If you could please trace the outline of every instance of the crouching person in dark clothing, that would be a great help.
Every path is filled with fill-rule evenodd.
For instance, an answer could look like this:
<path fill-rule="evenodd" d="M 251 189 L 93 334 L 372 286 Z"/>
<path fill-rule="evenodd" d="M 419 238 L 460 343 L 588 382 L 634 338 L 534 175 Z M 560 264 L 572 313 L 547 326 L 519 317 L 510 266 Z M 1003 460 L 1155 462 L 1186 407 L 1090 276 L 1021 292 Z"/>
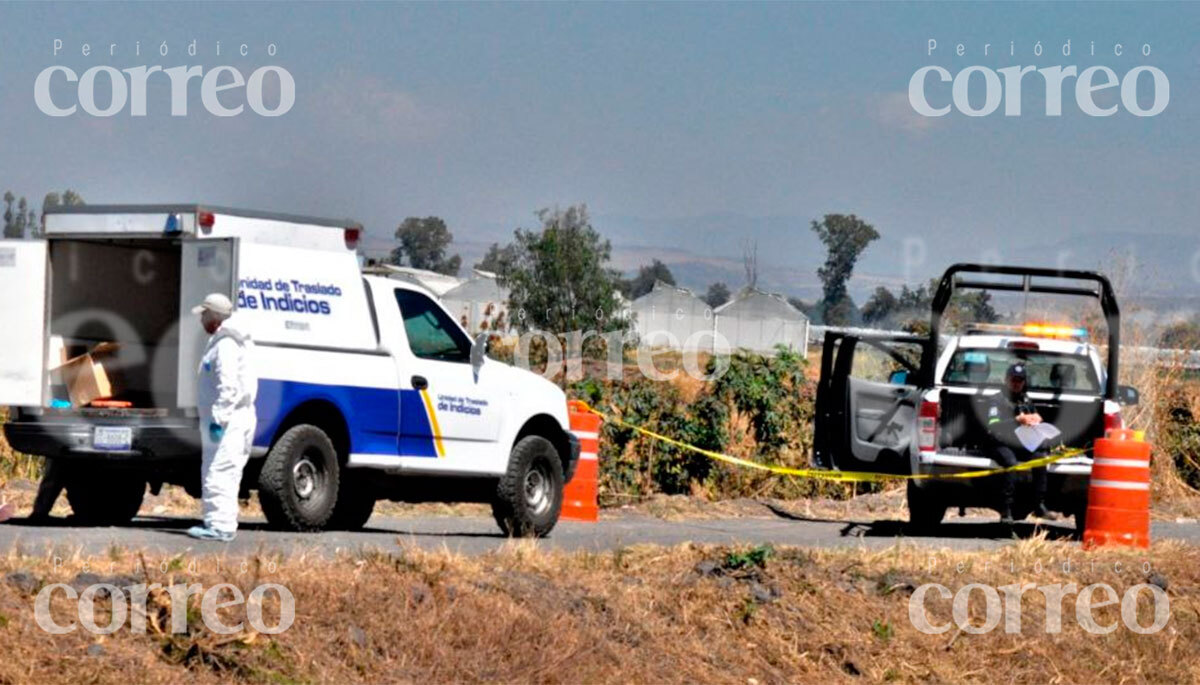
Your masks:
<path fill-rule="evenodd" d="M 1044 456 L 1044 451 L 1027 451 L 1015 434 L 1017 427 L 1037 425 L 1043 420 L 1026 396 L 1027 372 L 1024 364 L 1019 362 L 1010 366 L 1005 375 L 1005 388 L 999 393 L 991 397 L 986 406 L 987 413 L 986 422 L 992 441 L 993 459 L 1003 467 L 1009 467 Z M 1011 524 L 1017 474 L 1010 471 L 1002 475 L 1002 500 L 1001 521 L 1007 524 Z M 1046 468 L 1032 468 L 1034 495 L 1034 516 L 1045 517 L 1049 514 L 1044 505 L 1046 489 Z"/>

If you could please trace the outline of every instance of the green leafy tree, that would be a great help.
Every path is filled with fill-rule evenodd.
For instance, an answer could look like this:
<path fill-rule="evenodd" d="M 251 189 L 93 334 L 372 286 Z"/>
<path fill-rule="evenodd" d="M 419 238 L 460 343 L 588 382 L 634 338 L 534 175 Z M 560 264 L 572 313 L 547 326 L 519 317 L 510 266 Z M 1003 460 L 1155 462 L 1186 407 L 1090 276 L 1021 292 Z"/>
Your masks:
<path fill-rule="evenodd" d="M 817 271 L 823 285 L 823 298 L 820 304 L 822 319 L 827 325 L 845 325 L 853 322 L 857 312 L 847 294 L 847 285 L 859 257 L 869 244 L 880 237 L 874 227 L 860 219 L 856 215 L 826 214 L 820 222 L 814 220 L 810 227 L 827 248 L 826 263 Z"/>
<path fill-rule="evenodd" d="M 819 312 L 817 311 L 819 307 L 819 303 L 813 303 L 807 302 L 797 297 L 789 296 L 786 301 L 793 307 L 801 312 L 812 321 L 819 321 Z"/>
<path fill-rule="evenodd" d="M 17 238 L 24 238 L 26 234 L 26 228 L 32 223 L 31 218 L 31 214 L 26 197 L 22 196 L 18 201 L 17 210 L 14 220 L 13 234 Z"/>
<path fill-rule="evenodd" d="M 863 323 L 867 325 L 875 325 L 889 321 L 894 312 L 898 309 L 899 303 L 895 295 L 887 287 L 879 286 L 875 290 L 871 297 L 863 306 L 861 312 Z"/>
<path fill-rule="evenodd" d="M 514 250 L 512 244 L 502 247 L 497 243 L 492 243 L 480 262 L 476 263 L 475 268 L 480 270 L 498 274 L 503 272 L 511 262 L 513 258 Z"/>
<path fill-rule="evenodd" d="M 400 244 L 393 251 L 390 259 L 392 263 L 449 275 L 456 275 L 461 267 L 461 259 L 459 255 L 447 256 L 448 247 L 453 242 L 453 236 L 442 219 L 433 216 L 424 218 L 412 217 L 406 218 L 396 230 L 395 235 Z"/>
<path fill-rule="evenodd" d="M 544 209 L 535 213 L 542 225 L 541 230 L 516 229 L 511 247 L 512 259 L 499 274 L 501 284 L 510 289 L 509 318 L 521 331 L 540 330 L 562 335 L 574 331 L 598 331 L 627 330 L 630 322 L 622 315 L 618 294 L 619 274 L 609 267 L 612 246 L 591 225 L 585 204 L 561 209 Z"/>
<path fill-rule="evenodd" d="M 720 282 L 710 284 L 705 295 L 704 300 L 709 306 L 714 309 L 728 302 L 731 296 L 731 292 L 725 283 Z"/>
<path fill-rule="evenodd" d="M 6 191 L 3 197 L 5 203 L 4 222 L 4 238 L 9 239 L 22 237 L 16 231 L 15 217 L 13 209 L 13 203 L 16 199 L 11 191 Z"/>
<path fill-rule="evenodd" d="M 650 265 L 644 265 L 640 267 L 638 273 L 631 279 L 622 283 L 622 292 L 630 299 L 637 299 L 651 292 L 656 281 L 661 281 L 669 285 L 677 284 L 668 266 L 656 258 Z"/>

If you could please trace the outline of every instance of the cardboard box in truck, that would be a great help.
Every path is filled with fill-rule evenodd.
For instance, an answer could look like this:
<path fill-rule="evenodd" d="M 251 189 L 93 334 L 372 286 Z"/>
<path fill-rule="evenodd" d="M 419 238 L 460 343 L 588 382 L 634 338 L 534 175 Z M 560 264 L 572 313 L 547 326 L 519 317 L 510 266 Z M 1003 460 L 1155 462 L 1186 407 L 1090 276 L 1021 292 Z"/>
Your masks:
<path fill-rule="evenodd" d="M 111 361 L 113 353 L 119 348 L 116 343 L 101 343 L 88 352 L 68 360 L 50 372 L 61 379 L 61 384 L 66 386 L 68 397 L 72 405 L 76 407 L 86 406 L 94 400 L 113 397 L 114 393 L 114 378 L 105 366 L 105 361 Z"/>

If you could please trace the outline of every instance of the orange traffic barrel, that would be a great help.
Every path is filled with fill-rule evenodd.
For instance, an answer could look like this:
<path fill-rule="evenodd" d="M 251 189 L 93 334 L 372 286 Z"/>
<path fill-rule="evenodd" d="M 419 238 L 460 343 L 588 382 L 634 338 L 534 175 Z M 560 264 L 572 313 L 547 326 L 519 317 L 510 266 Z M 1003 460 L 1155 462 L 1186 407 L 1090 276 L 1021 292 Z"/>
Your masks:
<path fill-rule="evenodd" d="M 568 402 L 570 428 L 573 434 L 579 439 L 581 447 L 579 461 L 572 479 L 565 485 L 561 515 L 562 519 L 590 522 L 596 522 L 598 518 L 598 459 L 601 418 L 597 415 L 586 410 L 584 403 L 575 401 Z"/>
<path fill-rule="evenodd" d="M 1097 440 L 1094 447 L 1092 471 L 1090 476 L 1083 542 L 1085 548 L 1113 545 L 1147 548 L 1150 541 L 1150 464 L 1151 444 L 1145 441 L 1143 432 L 1126 429 L 1109 430 L 1105 438 Z"/>

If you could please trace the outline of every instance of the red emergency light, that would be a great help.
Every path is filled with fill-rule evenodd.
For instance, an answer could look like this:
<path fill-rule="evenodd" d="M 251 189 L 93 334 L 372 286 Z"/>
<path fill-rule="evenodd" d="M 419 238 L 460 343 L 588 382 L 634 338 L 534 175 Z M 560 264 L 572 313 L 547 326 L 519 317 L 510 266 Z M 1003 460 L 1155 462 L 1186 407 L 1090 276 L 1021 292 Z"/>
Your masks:
<path fill-rule="evenodd" d="M 197 221 L 199 226 L 204 229 L 209 230 L 215 225 L 215 215 L 211 212 L 202 211 L 197 213 Z"/>
<path fill-rule="evenodd" d="M 356 249 L 361 236 L 362 229 L 359 227 L 346 227 L 344 230 L 344 239 L 347 249 Z"/>

